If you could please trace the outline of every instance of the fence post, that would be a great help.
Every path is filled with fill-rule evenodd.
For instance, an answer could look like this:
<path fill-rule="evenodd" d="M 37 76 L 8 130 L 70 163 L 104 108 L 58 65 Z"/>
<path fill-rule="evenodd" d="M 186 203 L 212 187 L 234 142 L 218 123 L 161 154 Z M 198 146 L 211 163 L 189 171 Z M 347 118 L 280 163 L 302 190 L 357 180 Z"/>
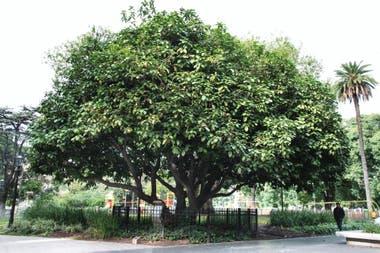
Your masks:
<path fill-rule="evenodd" d="M 112 207 L 112 215 L 114 218 L 115 215 L 115 213 L 116 209 L 115 211 L 116 207 L 114 204 Z"/>
<path fill-rule="evenodd" d="M 226 223 L 228 227 L 229 224 L 229 210 L 227 207 L 226 212 Z"/>
<path fill-rule="evenodd" d="M 139 205 L 137 208 L 137 224 L 140 225 L 141 213 L 141 209 Z"/>
<path fill-rule="evenodd" d="M 251 235 L 253 234 L 251 221 L 251 210 L 249 207 L 246 212 L 247 217 L 248 229 L 248 230 L 251 234 Z"/>
<path fill-rule="evenodd" d="M 128 205 L 126 208 L 126 215 L 125 220 L 126 218 L 126 225 L 128 231 L 129 224 L 129 220 L 130 216 L 129 218 L 130 211 L 130 207 Z"/>
<path fill-rule="evenodd" d="M 255 212 L 255 236 L 257 236 L 258 232 L 258 210 L 256 207 Z"/>
<path fill-rule="evenodd" d="M 238 208 L 238 218 L 237 216 L 238 220 L 238 225 L 237 223 L 238 227 L 237 225 L 238 232 L 238 235 L 240 235 L 241 225 L 241 208 Z"/>
<path fill-rule="evenodd" d="M 117 206 L 117 217 L 120 218 L 121 214 L 121 206 Z"/>
<path fill-rule="evenodd" d="M 208 235 L 207 242 L 210 243 L 211 241 L 210 226 L 211 221 L 210 220 L 210 208 L 207 208 L 207 227 Z"/>

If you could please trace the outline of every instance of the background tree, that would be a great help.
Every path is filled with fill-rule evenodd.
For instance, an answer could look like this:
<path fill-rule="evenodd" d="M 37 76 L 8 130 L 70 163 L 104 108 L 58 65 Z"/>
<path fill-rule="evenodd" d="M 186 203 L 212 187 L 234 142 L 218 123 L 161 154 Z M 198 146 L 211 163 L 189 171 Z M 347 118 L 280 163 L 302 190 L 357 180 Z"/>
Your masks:
<path fill-rule="evenodd" d="M 298 59 L 280 47 L 271 47 L 257 41 L 241 41 L 231 35 L 223 25 L 219 24 L 213 27 L 204 24 L 192 10 L 182 10 L 174 12 L 155 12 L 149 4 L 138 12 L 124 13 L 126 28 L 116 33 L 95 29 L 51 56 L 56 75 L 53 91 L 48 94 L 38 109 L 40 116 L 32 125 L 31 167 L 39 173 L 53 174 L 59 179 L 68 181 L 78 179 L 119 187 L 135 192 L 137 196 L 149 203 L 159 200 L 156 188 L 158 182 L 174 193 L 182 209 L 187 203 L 189 208 L 200 209 L 210 199 L 231 194 L 245 185 L 267 182 L 283 187 L 297 186 L 301 189 L 312 189 L 313 182 L 330 181 L 343 172 L 345 145 L 345 137 L 333 97 L 328 87 L 317 80 L 314 73 L 299 69 Z M 152 185 L 148 191 L 143 187 L 143 181 L 149 181 Z"/>
<path fill-rule="evenodd" d="M 34 115 L 34 111 L 28 108 L 23 108 L 19 111 L 15 111 L 5 108 L 0 108 L 0 150 L 1 154 L 0 165 L 0 179 L 1 183 L 0 192 L 0 215 L 4 213 L 5 209 L 5 205 L 15 181 L 16 181 L 16 164 L 17 156 L 21 155 L 25 157 L 25 145 L 27 141 L 27 137 L 26 133 L 27 127 L 32 120 Z"/>
<path fill-rule="evenodd" d="M 341 200 L 351 200 L 349 199 L 358 200 L 366 198 L 363 178 L 363 172 L 361 164 L 361 159 L 358 144 L 358 136 L 356 120 L 354 118 L 345 121 L 345 128 L 347 129 L 351 147 L 349 163 L 337 193 L 339 194 Z M 374 201 L 380 202 L 380 180 L 379 182 L 380 170 L 380 115 L 376 114 L 371 115 L 363 115 L 361 120 L 363 127 L 364 142 L 366 157 L 369 168 L 370 168 L 369 173 L 370 189 Z"/>
<path fill-rule="evenodd" d="M 363 65 L 360 63 L 352 62 L 348 62 L 350 63 L 342 64 L 341 69 L 336 71 L 336 74 L 339 79 L 336 86 L 338 96 L 340 100 L 344 102 L 348 100 L 354 103 L 356 116 L 356 120 L 358 135 L 358 141 L 362 167 L 363 171 L 363 176 L 365 188 L 368 209 L 371 211 L 372 209 L 372 201 L 370 187 L 367 164 L 364 145 L 362 125 L 360 115 L 360 110 L 359 101 L 362 100 L 364 101 L 369 99 L 372 95 L 371 90 L 376 86 L 376 81 L 372 77 L 367 74 L 371 70 L 368 70 L 369 65 Z"/>

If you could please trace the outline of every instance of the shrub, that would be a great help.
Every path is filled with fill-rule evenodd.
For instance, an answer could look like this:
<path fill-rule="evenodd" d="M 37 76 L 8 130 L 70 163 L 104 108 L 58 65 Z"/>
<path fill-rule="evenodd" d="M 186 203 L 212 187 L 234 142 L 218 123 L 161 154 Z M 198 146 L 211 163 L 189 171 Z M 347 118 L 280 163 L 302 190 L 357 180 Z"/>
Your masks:
<path fill-rule="evenodd" d="M 103 207 L 105 203 L 105 193 L 101 191 L 96 189 L 91 189 L 93 190 L 83 190 L 76 192 L 67 194 L 59 197 L 59 202 L 63 205 L 79 208 L 90 207 L 97 207 L 95 206 Z"/>
<path fill-rule="evenodd" d="M 337 225 L 334 223 L 326 223 L 328 224 L 323 224 L 308 226 L 300 226 L 292 227 L 291 230 L 297 232 L 301 232 L 311 234 L 319 235 L 323 235 L 334 234 L 337 229 Z M 350 223 L 343 224 L 343 230 L 357 230 L 362 229 L 368 224 L 365 222 L 348 222 Z"/>
<path fill-rule="evenodd" d="M 18 220 L 6 231 L 9 233 L 22 234 L 29 235 L 27 234 L 40 235 L 47 235 L 53 232 L 57 231 L 61 229 L 59 225 L 58 225 L 52 220 L 37 219 L 32 221 L 26 220 Z"/>
<path fill-rule="evenodd" d="M 317 225 L 321 224 L 334 223 L 334 219 L 332 213 L 333 212 L 314 212 L 306 210 L 298 211 L 292 211 L 287 210 L 283 211 L 272 211 L 270 215 L 270 224 L 274 226 L 290 227 L 303 226 L 308 226 Z"/>
<path fill-rule="evenodd" d="M 210 228 L 210 230 L 206 227 L 193 225 L 189 226 L 166 228 L 163 232 L 159 229 L 155 228 L 145 229 L 139 228 L 135 229 L 131 229 L 124 233 L 124 236 L 129 237 L 133 237 L 138 236 L 145 240 L 152 241 L 156 241 L 161 239 L 172 240 L 180 240 L 187 239 L 191 243 L 195 244 L 208 242 L 208 238 L 210 234 L 210 242 L 221 242 L 253 239 L 248 233 L 237 234 L 235 230 L 228 230 L 218 229 L 214 227 Z"/>
<path fill-rule="evenodd" d="M 40 224 L 33 222 L 36 220 L 47 220 L 59 225 L 61 225 L 61 231 L 71 233 L 84 231 L 82 230 L 86 228 L 91 237 L 103 239 L 115 236 L 119 234 L 121 221 L 120 219 L 109 214 L 107 210 L 103 210 L 101 209 L 97 211 L 94 209 L 73 208 L 66 205 L 55 203 L 49 196 L 38 199 L 34 202 L 32 206 L 25 210 L 23 217 L 25 219 L 21 225 L 16 226 L 16 230 L 23 234 L 28 234 L 33 233 L 30 231 L 40 231 L 38 225 Z M 46 234 L 55 231 L 51 229 L 52 225 L 47 224 Z M 42 224 L 40 229 L 43 229 Z M 31 227 L 36 226 L 36 229 Z"/>
<path fill-rule="evenodd" d="M 379 233 L 380 235 L 380 225 L 378 225 L 373 223 L 369 223 L 364 225 L 364 229 L 363 230 L 368 233 Z"/>
<path fill-rule="evenodd" d="M 114 217 L 106 211 L 102 210 L 97 211 L 93 210 L 86 210 L 85 215 L 86 219 L 89 226 L 88 232 L 90 233 L 91 237 L 95 238 L 104 239 L 112 237 L 119 235 L 120 231 L 120 224 L 121 224 L 120 220 L 116 217 Z"/>
<path fill-rule="evenodd" d="M 83 210 L 78 208 L 73 208 L 66 206 L 56 204 L 47 198 L 40 198 L 34 202 L 32 206 L 25 210 L 23 217 L 28 220 L 39 219 L 52 220 L 59 224 L 63 225 L 67 225 L 80 224 L 86 227 L 86 221 Z"/>

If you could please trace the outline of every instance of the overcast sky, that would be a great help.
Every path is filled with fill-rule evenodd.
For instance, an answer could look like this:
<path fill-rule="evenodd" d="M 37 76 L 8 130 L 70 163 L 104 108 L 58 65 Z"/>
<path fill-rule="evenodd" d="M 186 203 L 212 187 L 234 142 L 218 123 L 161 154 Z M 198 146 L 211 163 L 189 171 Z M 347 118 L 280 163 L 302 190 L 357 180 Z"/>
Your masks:
<path fill-rule="evenodd" d="M 241 38 L 256 37 L 267 40 L 286 35 L 304 54 L 313 56 L 323 64 L 323 79 L 335 80 L 334 71 L 344 62 L 356 60 L 371 64 L 373 77 L 380 82 L 380 35 L 379 31 L 380 19 L 380 1 L 373 0 L 228 0 L 156 0 L 157 9 L 173 10 L 182 7 L 195 9 L 205 22 L 211 24 L 218 22 L 224 22 L 231 33 Z M 47 51 L 88 31 L 93 25 L 105 27 L 115 31 L 119 30 L 123 25 L 120 18 L 121 11 L 131 5 L 136 5 L 139 1 L 129 0 L 0 0 L 0 106 L 17 107 L 23 105 L 38 105 L 46 91 L 50 90 L 53 73 L 45 61 Z M 362 113 L 380 113 L 380 86 L 375 89 L 372 101 L 362 104 Z M 354 116 L 353 104 L 341 105 L 339 110 L 345 118 Z"/>

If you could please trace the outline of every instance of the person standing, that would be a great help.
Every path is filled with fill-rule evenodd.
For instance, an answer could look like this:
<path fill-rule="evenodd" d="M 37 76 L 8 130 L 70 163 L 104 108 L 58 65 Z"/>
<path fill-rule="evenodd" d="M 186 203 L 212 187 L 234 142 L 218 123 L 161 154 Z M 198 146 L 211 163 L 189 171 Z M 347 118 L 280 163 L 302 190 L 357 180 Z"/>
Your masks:
<path fill-rule="evenodd" d="M 339 230 L 342 231 L 342 223 L 345 216 L 345 213 L 343 208 L 341 207 L 339 201 L 338 203 L 337 201 L 336 206 L 333 211 L 334 218 L 338 227 Z"/>

